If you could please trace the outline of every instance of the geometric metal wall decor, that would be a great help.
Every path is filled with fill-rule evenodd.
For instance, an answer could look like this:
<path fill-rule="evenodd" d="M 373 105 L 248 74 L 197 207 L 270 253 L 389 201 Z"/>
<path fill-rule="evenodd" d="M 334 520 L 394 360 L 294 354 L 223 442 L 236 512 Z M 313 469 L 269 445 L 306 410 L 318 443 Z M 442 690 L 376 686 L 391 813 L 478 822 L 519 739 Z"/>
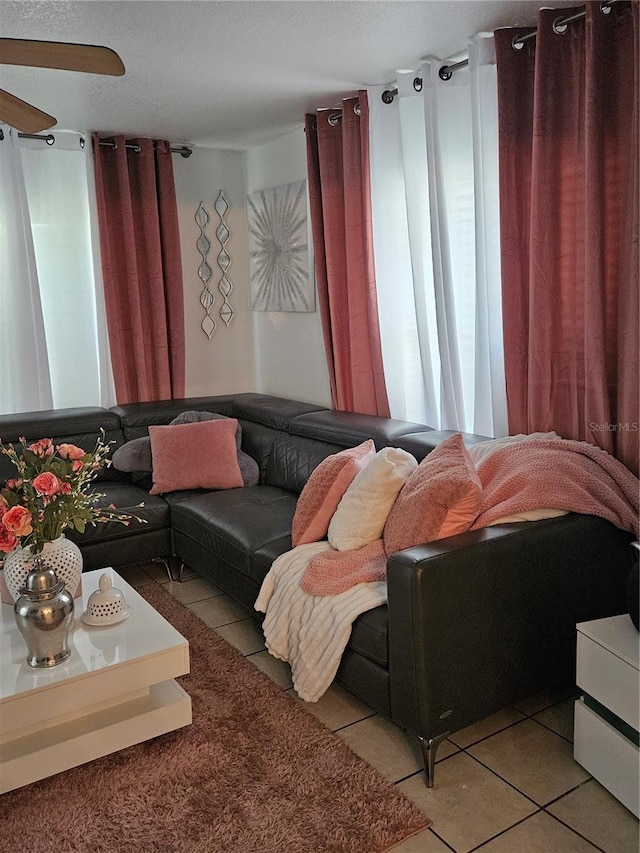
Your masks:
<path fill-rule="evenodd" d="M 216 230 L 216 236 L 221 245 L 221 250 L 216 260 L 222 274 L 218 287 L 223 300 L 219 312 L 219 316 L 228 327 L 235 313 L 228 299 L 234 287 L 226 274 L 231 264 L 231 258 L 226 249 L 226 244 L 230 236 L 230 232 L 225 219 L 226 214 L 229 209 L 229 205 L 222 189 L 215 203 L 215 208 L 221 221 Z"/>
<path fill-rule="evenodd" d="M 200 229 L 200 234 L 196 242 L 196 247 L 202 258 L 198 271 L 198 275 L 201 280 L 203 287 L 200 297 L 200 302 L 205 311 L 205 315 L 201 323 L 201 327 L 209 340 L 216 328 L 216 323 L 211 314 L 211 309 L 215 300 L 215 296 L 210 290 L 208 284 L 212 274 L 207 258 L 211 245 L 204 232 L 209 220 L 209 216 L 201 201 L 195 215 L 195 220 Z"/>
<path fill-rule="evenodd" d="M 315 290 L 309 267 L 309 248 L 307 218 L 306 181 L 298 181 L 274 188 L 253 193 L 248 198 L 249 253 L 252 299 L 252 307 L 254 311 L 315 312 Z"/>

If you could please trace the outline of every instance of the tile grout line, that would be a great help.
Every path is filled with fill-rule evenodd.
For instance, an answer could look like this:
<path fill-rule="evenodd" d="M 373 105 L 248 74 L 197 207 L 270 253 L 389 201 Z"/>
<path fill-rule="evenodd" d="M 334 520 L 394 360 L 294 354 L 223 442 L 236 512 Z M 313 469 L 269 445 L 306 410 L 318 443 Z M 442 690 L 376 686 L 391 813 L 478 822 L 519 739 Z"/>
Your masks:
<path fill-rule="evenodd" d="M 528 717 L 524 716 L 523 719 L 512 722 L 507 724 L 503 727 L 495 730 L 490 733 L 468 743 L 464 746 L 459 745 L 450 737 L 446 738 L 460 750 L 466 750 L 483 742 L 516 726 L 525 721 Z"/>
<path fill-rule="evenodd" d="M 573 827 L 563 821 L 563 820 L 552 813 L 547 811 L 545 807 L 545 813 L 562 825 L 577 835 L 596 849 L 600 853 L 606 853 L 603 849 L 593 841 L 585 836 Z M 575 788 L 571 790 L 577 790 Z"/>
<path fill-rule="evenodd" d="M 539 810 L 546 812 L 549 805 L 554 804 L 568 795 L 580 787 L 587 782 L 593 780 L 591 776 L 587 779 L 555 797 L 547 803 L 543 804 L 537 803 L 530 795 L 519 789 L 516 785 L 505 778 L 492 768 L 485 764 L 480 759 L 464 750 L 467 755 L 504 782 L 514 790 L 533 804 Z M 595 847 L 595 843 L 586 839 Z M 578 834 L 581 834 L 569 827 L 567 827 Z M 555 817 L 552 813 L 548 812 L 547 813 Z"/>
<path fill-rule="evenodd" d="M 479 845 L 471 849 L 468 853 L 475 853 L 480 850 L 486 845 L 498 838 L 504 835 L 516 827 L 522 824 L 537 814 L 541 814 L 544 810 L 540 807 L 535 812 L 520 819 L 503 830 L 488 838 Z"/>

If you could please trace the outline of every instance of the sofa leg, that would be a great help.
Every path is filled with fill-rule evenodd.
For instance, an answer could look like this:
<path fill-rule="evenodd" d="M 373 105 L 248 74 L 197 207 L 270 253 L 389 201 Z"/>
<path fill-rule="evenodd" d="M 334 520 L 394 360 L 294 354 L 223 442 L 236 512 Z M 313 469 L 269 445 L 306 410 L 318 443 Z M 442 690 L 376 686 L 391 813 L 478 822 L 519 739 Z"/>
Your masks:
<path fill-rule="evenodd" d="M 167 572 L 170 581 L 174 580 L 173 574 L 172 574 L 170 562 L 164 557 L 157 557 L 152 559 L 152 562 L 158 562 L 163 563 Z"/>
<path fill-rule="evenodd" d="M 442 741 L 448 736 L 449 731 L 439 736 L 433 738 L 427 739 L 417 736 L 420 744 L 424 763 L 425 777 L 425 781 L 428 788 L 434 788 L 434 780 L 436 756 L 437 749 Z"/>
<path fill-rule="evenodd" d="M 183 572 L 185 567 L 185 563 L 182 559 L 180 562 L 178 573 L 178 580 L 181 584 L 183 580 Z"/>

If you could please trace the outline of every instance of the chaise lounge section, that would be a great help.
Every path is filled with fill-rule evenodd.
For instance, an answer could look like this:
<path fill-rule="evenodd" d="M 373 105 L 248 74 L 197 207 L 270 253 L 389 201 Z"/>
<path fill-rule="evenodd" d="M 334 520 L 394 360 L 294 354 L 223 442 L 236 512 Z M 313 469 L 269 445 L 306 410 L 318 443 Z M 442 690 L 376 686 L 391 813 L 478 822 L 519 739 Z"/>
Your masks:
<path fill-rule="evenodd" d="M 368 611 L 356 619 L 336 679 L 360 699 L 416 736 L 422 745 L 427 783 L 433 785 L 436 749 L 444 737 L 523 697 L 541 690 L 575 683 L 575 623 L 625 612 L 625 584 L 633 559 L 630 534 L 597 517 L 571 513 L 558 518 L 488 527 L 411 548 L 391 555 L 387 565 L 388 604 Z M 0 437 L 5 443 L 49 437 L 91 449 L 102 428 L 115 451 L 131 440 L 148 435 L 149 426 L 166 425 L 185 411 L 212 412 L 237 419 L 242 429 L 242 450 L 258 462 L 259 484 L 224 490 L 184 490 L 151 496 L 149 472 L 124 473 L 109 466 L 95 483 L 105 502 L 143 517 L 147 523 L 97 525 L 82 535 L 68 534 L 81 546 L 86 570 L 110 565 L 116 568 L 153 559 L 178 560 L 218 586 L 257 618 L 254 606 L 261 584 L 275 559 L 291 549 L 291 527 L 299 495 L 313 470 L 328 456 L 372 438 L 378 450 L 391 445 L 411 452 L 419 462 L 452 433 L 421 424 L 343 412 L 267 395 L 248 393 L 97 408 L 83 408 L 0 416 Z M 0 481 L 13 476 L 13 467 L 0 455 Z M 466 445 L 485 440 L 483 436 L 463 435 Z"/>

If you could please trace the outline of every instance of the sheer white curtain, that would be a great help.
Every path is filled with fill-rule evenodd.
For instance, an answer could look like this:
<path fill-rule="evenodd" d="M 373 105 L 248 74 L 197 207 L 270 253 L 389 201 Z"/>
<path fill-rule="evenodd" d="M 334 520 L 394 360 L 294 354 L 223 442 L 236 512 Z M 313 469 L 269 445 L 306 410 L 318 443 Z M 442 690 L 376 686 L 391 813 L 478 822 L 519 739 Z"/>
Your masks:
<path fill-rule="evenodd" d="M 46 409 L 52 406 L 52 394 L 40 295 L 27 200 L 16 133 L 0 125 L 5 138 L 0 143 L 0 279 L 0 412 L 5 413 Z"/>
<path fill-rule="evenodd" d="M 494 436 L 507 434 L 506 403 L 503 360 L 499 261 L 497 99 L 493 37 L 481 35 L 470 41 L 468 68 L 455 73 L 450 81 L 441 81 L 438 75 L 442 60 L 427 59 L 418 72 L 400 74 L 397 82 L 398 94 L 391 105 L 382 103 L 381 94 L 387 86 L 369 89 L 371 181 L 375 262 L 384 366 L 392 416 L 426 422 L 435 428 L 456 429 Z M 413 78 L 422 76 L 422 92 L 414 91 Z"/>
<path fill-rule="evenodd" d="M 0 406 L 2 413 L 84 405 L 111 405 L 115 403 L 108 350 L 96 228 L 91 146 L 82 146 L 79 133 L 56 132 L 53 147 L 41 141 L 18 138 L 14 131 L 3 127 L 5 139 L 0 144 L 2 186 L 11 188 L 11 193 L 3 192 L 0 207 L 2 310 L 0 314 L 0 352 L 3 365 L 20 365 L 18 371 L 1 367 Z"/>

